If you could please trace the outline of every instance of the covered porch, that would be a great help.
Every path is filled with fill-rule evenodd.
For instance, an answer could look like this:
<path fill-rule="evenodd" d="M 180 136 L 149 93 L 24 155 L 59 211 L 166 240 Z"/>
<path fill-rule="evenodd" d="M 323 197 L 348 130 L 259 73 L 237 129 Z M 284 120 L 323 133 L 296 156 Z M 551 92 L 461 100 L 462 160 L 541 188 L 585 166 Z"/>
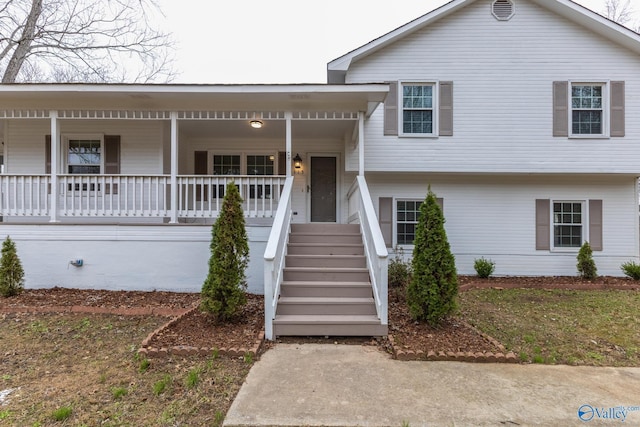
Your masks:
<path fill-rule="evenodd" d="M 217 217 L 221 207 L 225 186 L 233 180 L 243 197 L 245 216 L 252 221 L 271 221 L 280 203 L 285 177 L 294 176 L 293 200 L 294 222 L 347 222 L 346 194 L 355 174 L 346 172 L 347 151 L 359 145 L 361 123 L 386 95 L 385 85 L 329 86 L 321 85 L 247 86 L 48 85 L 9 85 L 0 87 L 0 133 L 3 137 L 2 173 L 0 177 L 0 214 L 5 222 L 120 223 L 209 223 Z M 335 212 L 320 217 L 313 212 L 327 206 Z"/>

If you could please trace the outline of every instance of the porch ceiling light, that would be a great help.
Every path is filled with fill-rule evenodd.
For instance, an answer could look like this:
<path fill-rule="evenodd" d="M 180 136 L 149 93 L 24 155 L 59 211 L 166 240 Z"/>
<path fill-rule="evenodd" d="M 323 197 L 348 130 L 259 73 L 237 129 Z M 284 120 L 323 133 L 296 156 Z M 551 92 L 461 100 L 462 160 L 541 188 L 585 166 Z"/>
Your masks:
<path fill-rule="evenodd" d="M 258 129 L 262 128 L 264 124 L 264 122 L 260 120 L 251 120 L 250 122 L 250 126 L 253 128 Z"/>

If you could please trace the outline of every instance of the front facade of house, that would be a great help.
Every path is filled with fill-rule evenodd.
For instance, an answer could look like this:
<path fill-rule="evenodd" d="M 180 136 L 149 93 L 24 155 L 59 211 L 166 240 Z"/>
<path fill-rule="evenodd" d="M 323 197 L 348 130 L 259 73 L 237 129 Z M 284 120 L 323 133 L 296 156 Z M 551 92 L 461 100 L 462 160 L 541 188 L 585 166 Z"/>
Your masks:
<path fill-rule="evenodd" d="M 640 259 L 637 185 L 640 165 L 640 36 L 568 0 L 456 0 L 329 63 L 327 85 L 8 85 L 0 86 L 0 129 L 3 151 L 0 185 L 0 229 L 15 240 L 26 271 L 26 286 L 198 291 L 205 276 L 209 254 L 210 226 L 218 214 L 227 181 L 236 182 L 244 201 L 251 255 L 248 277 L 250 291 L 278 296 L 278 257 L 284 258 L 291 223 L 358 223 L 370 247 L 365 251 L 372 278 L 386 271 L 386 250 L 402 247 L 411 251 L 418 208 L 429 187 L 442 199 L 448 235 L 460 274 L 473 274 L 474 258 L 492 258 L 500 275 L 575 275 L 576 252 L 585 240 L 591 243 L 600 275 L 621 275 L 620 263 Z"/>

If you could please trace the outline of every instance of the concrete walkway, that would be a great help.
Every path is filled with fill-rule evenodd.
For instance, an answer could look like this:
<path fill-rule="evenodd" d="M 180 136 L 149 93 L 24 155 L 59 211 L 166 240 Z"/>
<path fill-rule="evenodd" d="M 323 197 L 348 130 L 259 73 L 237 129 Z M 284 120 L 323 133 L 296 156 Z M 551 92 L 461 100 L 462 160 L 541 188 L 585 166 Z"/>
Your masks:
<path fill-rule="evenodd" d="M 397 362 L 374 347 L 351 345 L 300 344 L 279 344 L 264 354 L 253 367 L 226 417 L 224 426 L 401 426 L 407 421 L 411 427 L 426 426 L 595 426 L 640 425 L 640 368 L 604 368 L 503 364 L 477 364 L 454 362 Z"/>

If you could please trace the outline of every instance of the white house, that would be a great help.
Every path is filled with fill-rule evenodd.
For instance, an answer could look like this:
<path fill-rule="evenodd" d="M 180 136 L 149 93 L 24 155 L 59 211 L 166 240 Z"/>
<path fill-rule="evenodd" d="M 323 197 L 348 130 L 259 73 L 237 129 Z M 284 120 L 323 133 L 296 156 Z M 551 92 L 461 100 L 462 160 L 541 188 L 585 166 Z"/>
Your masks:
<path fill-rule="evenodd" d="M 640 259 L 637 182 L 640 171 L 640 35 L 568 0 L 455 0 L 329 63 L 327 85 L 134 85 L 22 84 L 0 85 L 0 133 L 3 150 L 0 184 L 0 230 L 15 240 L 25 268 L 27 287 L 62 287 L 198 291 L 206 274 L 211 224 L 219 212 L 226 182 L 234 181 L 242 193 L 250 243 L 249 290 L 267 295 L 267 336 L 302 333 L 379 334 L 386 330 L 386 252 L 401 245 L 410 252 L 419 205 L 429 186 L 442 200 L 448 235 L 460 274 L 473 274 L 474 258 L 492 258 L 500 275 L 575 275 L 576 253 L 583 242 L 590 241 L 600 275 L 621 275 L 620 263 Z M 314 287 L 319 282 L 336 289 L 341 282 L 356 286 L 338 298 L 349 314 L 375 317 L 374 330 L 352 326 L 372 323 L 358 318 L 346 326 L 316 326 L 326 314 L 337 316 L 341 310 L 327 309 L 327 296 Z M 353 289 L 366 283 L 365 295 Z M 287 318 L 311 313 L 306 320 Z M 296 294 L 298 285 L 310 294 Z"/>

